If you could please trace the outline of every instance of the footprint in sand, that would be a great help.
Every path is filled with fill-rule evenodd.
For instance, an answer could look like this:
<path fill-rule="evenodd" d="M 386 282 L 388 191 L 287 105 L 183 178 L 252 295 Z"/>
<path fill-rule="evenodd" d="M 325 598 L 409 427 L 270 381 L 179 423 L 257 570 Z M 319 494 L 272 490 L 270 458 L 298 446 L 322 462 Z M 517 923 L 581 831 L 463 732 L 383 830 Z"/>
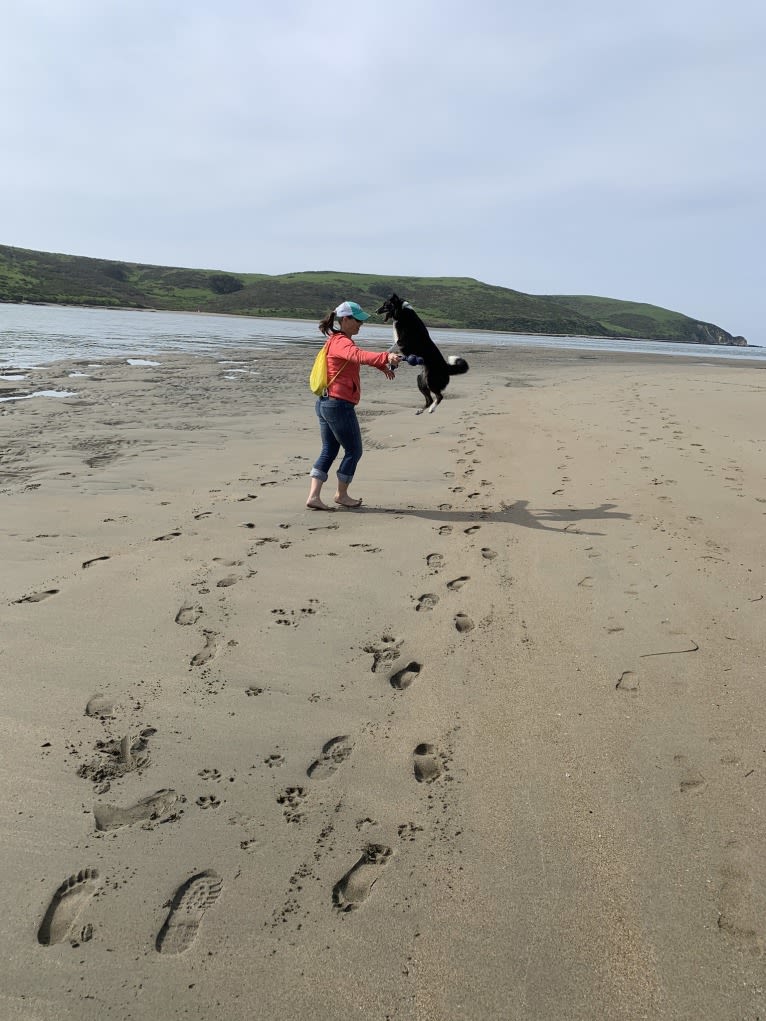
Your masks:
<path fill-rule="evenodd" d="M 156 948 L 159 953 L 172 954 L 181 954 L 190 948 L 197 936 L 202 919 L 206 911 L 219 897 L 222 886 L 222 879 L 216 872 L 209 870 L 192 877 L 178 889 L 172 901 L 170 912 L 156 939 Z"/>
<path fill-rule="evenodd" d="M 633 671 L 628 670 L 622 672 L 615 685 L 615 690 L 636 694 L 639 689 L 639 680 Z"/>
<path fill-rule="evenodd" d="M 175 538 L 180 536 L 182 533 L 179 531 L 174 531 L 155 538 L 153 541 L 168 541 Z"/>
<path fill-rule="evenodd" d="M 475 625 L 472 619 L 463 612 L 456 614 L 454 620 L 455 628 L 460 633 L 466 633 L 473 629 Z"/>
<path fill-rule="evenodd" d="M 109 560 L 110 556 L 106 555 L 102 555 L 88 560 L 82 563 L 82 568 L 85 569 L 98 562 L 103 561 Z"/>
<path fill-rule="evenodd" d="M 491 560 L 496 558 L 498 554 L 491 549 L 487 548 L 481 548 L 481 554 L 484 559 Z"/>
<path fill-rule="evenodd" d="M 219 808 L 222 802 L 217 796 L 212 794 L 210 795 L 201 795 L 196 799 L 196 803 L 201 809 L 206 810 L 210 808 Z"/>
<path fill-rule="evenodd" d="M 441 775 L 441 767 L 435 747 L 427 743 L 420 743 L 413 751 L 413 763 L 415 778 L 420 783 L 431 783 Z"/>
<path fill-rule="evenodd" d="M 217 587 L 229 587 L 234 585 L 240 580 L 239 576 L 231 574 L 221 579 L 216 583 Z"/>
<path fill-rule="evenodd" d="M 27 603 L 35 603 L 40 602 L 58 593 L 61 590 L 55 589 L 51 589 L 33 593 L 14 601 L 16 604 Z"/>
<path fill-rule="evenodd" d="M 419 612 L 433 610 L 439 601 L 438 595 L 431 593 L 427 593 L 420 596 L 414 609 Z"/>
<path fill-rule="evenodd" d="M 99 887 L 99 874 L 97 869 L 86 868 L 66 879 L 56 891 L 38 930 L 38 943 L 47 946 L 61 942 L 66 939 L 73 925 L 83 908 Z"/>
<path fill-rule="evenodd" d="M 170 813 L 178 800 L 178 793 L 171 789 L 161 789 L 130 806 L 123 808 L 107 804 L 95 805 L 93 811 L 97 831 L 105 831 L 115 829 L 136 823 L 156 820 Z"/>
<path fill-rule="evenodd" d="M 201 606 L 189 605 L 184 605 L 179 610 L 175 618 L 175 622 L 180 625 L 185 626 L 195 624 L 203 612 Z"/>
<path fill-rule="evenodd" d="M 89 700 L 86 705 L 85 712 L 86 716 L 101 717 L 110 717 L 114 715 L 114 701 L 109 697 L 101 693 L 95 693 Z"/>
<path fill-rule="evenodd" d="M 378 553 L 382 552 L 382 548 L 378 546 L 374 546 L 370 544 L 366 543 L 352 543 L 349 548 L 356 549 L 360 549 L 364 552 L 373 553 Z"/>
<path fill-rule="evenodd" d="M 682 770 L 679 780 L 679 788 L 682 793 L 700 793 L 704 792 L 707 786 L 707 782 L 704 776 L 695 768 L 689 767 L 687 757 L 681 754 L 674 755 L 674 763 L 678 768 Z"/>
<path fill-rule="evenodd" d="M 201 520 L 207 517 L 211 516 L 212 512 L 210 511 L 204 511 L 193 515 L 194 520 Z"/>
<path fill-rule="evenodd" d="M 403 668 L 392 675 L 389 680 L 392 687 L 398 690 L 404 690 L 408 688 L 419 674 L 421 670 L 421 665 L 415 661 L 412 661 Z"/>
<path fill-rule="evenodd" d="M 742 943 L 753 955 L 762 956 L 766 941 L 763 884 L 758 881 L 757 865 L 761 855 L 754 855 L 751 847 L 735 838 L 726 843 L 724 860 L 719 869 L 721 880 L 719 895 L 719 910 L 718 927 L 720 931 Z"/>
<path fill-rule="evenodd" d="M 221 644 L 221 636 L 213 631 L 205 630 L 203 633 L 205 640 L 205 647 L 191 658 L 190 665 L 193 667 L 206 665 L 216 655 L 220 648 Z"/>
<path fill-rule="evenodd" d="M 307 792 L 302 786 L 287 787 L 277 798 L 277 803 L 283 806 L 283 814 L 287 822 L 292 823 L 300 823 L 303 818 L 303 813 L 301 810 L 302 803 L 307 796 Z"/>
<path fill-rule="evenodd" d="M 391 848 L 377 844 L 370 844 L 365 849 L 362 856 L 333 888 L 333 904 L 341 911 L 347 912 L 358 908 L 369 896 L 383 869 L 388 863 L 393 853 Z"/>
<path fill-rule="evenodd" d="M 444 564 L 444 559 L 442 554 L 438 553 L 431 553 L 426 558 L 426 564 L 431 570 L 435 572 L 441 569 Z"/>
<path fill-rule="evenodd" d="M 470 576 L 461 576 L 447 583 L 447 588 L 452 591 L 456 591 L 463 587 L 466 582 L 470 580 Z"/>
<path fill-rule="evenodd" d="M 97 784 L 103 784 L 145 767 L 149 763 L 148 744 L 150 738 L 157 732 L 154 727 L 146 727 L 141 730 L 137 738 L 133 738 L 129 732 L 121 738 L 96 742 L 95 747 L 100 757 L 80 765 L 77 770 L 77 775 Z"/>
<path fill-rule="evenodd" d="M 400 653 L 400 647 L 403 643 L 403 639 L 398 639 L 387 635 L 383 635 L 378 643 L 370 644 L 364 647 L 364 651 L 373 655 L 374 659 L 371 669 L 373 673 L 377 672 L 387 666 L 399 657 Z"/>
<path fill-rule="evenodd" d="M 397 832 L 400 839 L 411 843 L 416 841 L 418 833 L 424 832 L 422 827 L 410 822 L 409 822 L 398 825 Z"/>
<path fill-rule="evenodd" d="M 707 784 L 705 777 L 699 771 L 687 768 L 681 776 L 679 782 L 679 788 L 682 793 L 701 793 L 705 791 Z"/>
<path fill-rule="evenodd" d="M 331 776 L 350 755 L 353 748 L 353 742 L 349 736 L 341 735 L 330 740 L 323 745 L 321 756 L 308 767 L 307 774 L 310 779 L 320 780 Z"/>
<path fill-rule="evenodd" d="M 469 535 L 473 534 L 482 527 L 479 525 L 474 525 L 464 529 L 464 534 Z"/>

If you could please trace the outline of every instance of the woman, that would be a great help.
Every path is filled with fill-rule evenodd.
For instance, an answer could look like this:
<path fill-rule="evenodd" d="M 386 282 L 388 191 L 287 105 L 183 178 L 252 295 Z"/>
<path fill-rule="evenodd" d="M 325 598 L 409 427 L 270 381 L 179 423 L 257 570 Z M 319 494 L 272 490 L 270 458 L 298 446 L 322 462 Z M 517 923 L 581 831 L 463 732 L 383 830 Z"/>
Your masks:
<path fill-rule="evenodd" d="M 348 489 L 363 451 L 361 433 L 355 410 L 361 396 L 360 381 L 360 364 L 374 365 L 389 379 L 396 378 L 393 370 L 399 363 L 401 355 L 387 352 L 372 353 L 359 349 L 354 340 L 362 325 L 369 317 L 356 302 L 344 301 L 319 323 L 319 329 L 328 339 L 327 359 L 329 384 L 326 393 L 316 401 L 316 412 L 319 419 L 322 450 L 311 471 L 311 484 L 306 506 L 314 510 L 333 510 L 321 500 L 321 490 L 331 466 L 343 446 L 344 454 L 337 473 L 337 488 L 333 502 L 343 507 L 350 508 L 360 507 L 362 500 L 349 497 Z"/>

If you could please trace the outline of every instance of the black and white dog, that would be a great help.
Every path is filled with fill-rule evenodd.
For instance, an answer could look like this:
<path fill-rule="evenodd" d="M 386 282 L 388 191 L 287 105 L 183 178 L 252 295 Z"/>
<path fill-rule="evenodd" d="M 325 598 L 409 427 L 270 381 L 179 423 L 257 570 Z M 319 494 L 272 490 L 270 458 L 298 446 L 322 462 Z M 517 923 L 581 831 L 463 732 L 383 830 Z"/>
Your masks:
<path fill-rule="evenodd" d="M 470 367 L 463 358 L 452 356 L 446 359 L 431 338 L 425 325 L 409 303 L 392 294 L 377 311 L 377 315 L 383 315 L 385 322 L 393 321 L 395 345 L 392 350 L 398 349 L 406 359 L 417 359 L 416 365 L 422 363 L 422 368 L 417 377 L 417 385 L 425 399 L 425 406 L 418 410 L 417 415 L 427 410 L 432 414 L 442 399 L 444 391 L 449 382 L 450 376 L 467 372 Z"/>

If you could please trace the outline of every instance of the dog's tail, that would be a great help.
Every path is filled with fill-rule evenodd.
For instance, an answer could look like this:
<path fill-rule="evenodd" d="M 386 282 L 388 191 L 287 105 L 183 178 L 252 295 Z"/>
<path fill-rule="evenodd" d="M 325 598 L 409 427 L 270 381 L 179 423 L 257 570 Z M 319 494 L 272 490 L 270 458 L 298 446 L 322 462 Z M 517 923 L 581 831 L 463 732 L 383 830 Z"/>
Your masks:
<path fill-rule="evenodd" d="M 451 356 L 447 358 L 449 375 L 464 374 L 469 370 L 469 365 L 463 358 L 455 356 Z"/>

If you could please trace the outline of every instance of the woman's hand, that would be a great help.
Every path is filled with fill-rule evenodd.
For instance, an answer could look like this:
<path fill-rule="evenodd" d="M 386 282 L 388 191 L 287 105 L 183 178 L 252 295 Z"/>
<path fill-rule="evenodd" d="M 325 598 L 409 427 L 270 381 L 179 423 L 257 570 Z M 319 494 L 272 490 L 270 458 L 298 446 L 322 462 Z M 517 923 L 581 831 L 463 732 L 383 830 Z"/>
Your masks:
<path fill-rule="evenodd" d="M 394 369 L 399 365 L 402 358 L 401 354 L 388 352 L 387 357 L 387 366 L 382 370 L 388 379 L 395 379 L 395 374 Z"/>

